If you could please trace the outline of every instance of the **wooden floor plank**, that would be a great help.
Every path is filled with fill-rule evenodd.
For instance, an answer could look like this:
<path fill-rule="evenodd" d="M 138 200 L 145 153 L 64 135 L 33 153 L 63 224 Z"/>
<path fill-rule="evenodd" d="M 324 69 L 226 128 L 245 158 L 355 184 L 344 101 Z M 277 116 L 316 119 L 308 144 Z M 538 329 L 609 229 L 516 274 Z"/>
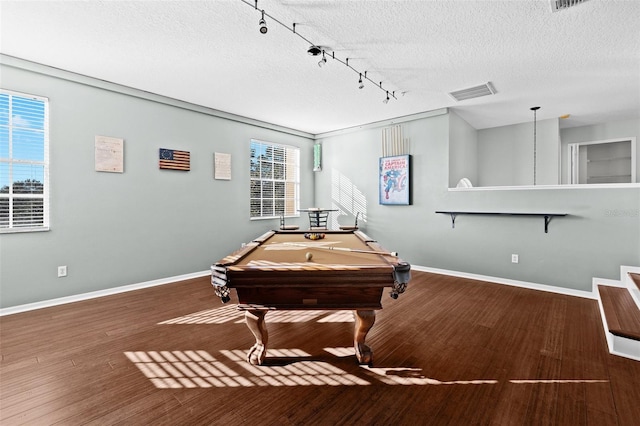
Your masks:
<path fill-rule="evenodd" d="M 395 301 L 387 297 L 367 340 L 374 350 L 374 366 L 366 369 L 356 363 L 352 352 L 345 356 L 336 355 L 352 344 L 353 323 L 349 314 L 335 322 L 319 322 L 331 318 L 329 312 L 310 317 L 295 317 L 301 321 L 291 323 L 271 312 L 267 316 L 271 348 L 308 354 L 279 357 L 269 353 L 266 366 L 252 367 L 242 360 L 254 339 L 236 311 L 215 298 L 207 277 L 0 318 L 0 423 L 4 425 L 25 424 L 225 424 L 336 425 L 375 424 L 416 425 L 469 424 L 513 425 L 518 424 L 633 424 L 640 416 L 640 363 L 608 354 L 596 301 L 415 271 L 408 291 Z"/>

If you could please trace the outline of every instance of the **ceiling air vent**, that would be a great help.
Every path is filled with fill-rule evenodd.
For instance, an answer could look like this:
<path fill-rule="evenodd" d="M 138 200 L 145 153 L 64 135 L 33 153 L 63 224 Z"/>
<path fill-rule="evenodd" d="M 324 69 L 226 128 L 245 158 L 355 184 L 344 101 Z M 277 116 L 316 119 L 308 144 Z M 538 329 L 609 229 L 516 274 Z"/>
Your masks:
<path fill-rule="evenodd" d="M 495 94 L 495 90 L 489 82 L 488 83 L 473 87 L 452 92 L 448 94 L 457 101 L 461 101 L 474 98 Z"/>
<path fill-rule="evenodd" d="M 552 12 L 557 12 L 577 5 L 586 1 L 588 0 L 550 0 L 550 4 L 551 6 Z"/>

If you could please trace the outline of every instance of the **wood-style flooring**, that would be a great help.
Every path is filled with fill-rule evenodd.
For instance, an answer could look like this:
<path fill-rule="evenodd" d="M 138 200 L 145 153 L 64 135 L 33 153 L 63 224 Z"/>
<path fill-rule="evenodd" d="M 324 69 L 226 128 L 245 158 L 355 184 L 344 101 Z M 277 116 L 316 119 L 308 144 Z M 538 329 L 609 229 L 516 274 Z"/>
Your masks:
<path fill-rule="evenodd" d="M 249 366 L 243 356 L 255 341 L 232 302 L 224 306 L 214 294 L 207 277 L 8 316 L 0 317 L 0 425 L 15 425 L 413 425 L 640 425 L 640 362 L 608 354 L 597 301 L 415 271 L 407 292 L 395 301 L 385 294 L 375 325 L 366 340 L 374 350 L 374 367 L 357 366 L 352 347 L 353 318 L 350 312 L 282 311 L 267 313 L 270 349 L 265 367 Z"/>

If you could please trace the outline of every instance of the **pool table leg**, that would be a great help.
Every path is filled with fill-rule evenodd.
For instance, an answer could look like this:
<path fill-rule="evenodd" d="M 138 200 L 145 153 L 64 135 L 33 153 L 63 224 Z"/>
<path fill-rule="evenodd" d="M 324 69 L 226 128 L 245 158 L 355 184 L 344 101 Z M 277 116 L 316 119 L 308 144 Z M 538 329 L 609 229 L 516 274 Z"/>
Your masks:
<path fill-rule="evenodd" d="M 263 362 L 266 356 L 268 339 L 268 333 L 265 322 L 265 316 L 268 311 L 260 310 L 247 310 L 245 313 L 245 320 L 248 327 L 255 337 L 256 342 L 248 352 L 247 355 L 247 361 L 253 365 L 262 365 Z"/>
<path fill-rule="evenodd" d="M 375 322 L 375 310 L 355 310 L 355 324 L 354 343 L 355 353 L 359 364 L 367 364 L 371 365 L 373 361 L 373 352 L 370 347 L 365 344 L 366 335 L 373 326 Z"/>

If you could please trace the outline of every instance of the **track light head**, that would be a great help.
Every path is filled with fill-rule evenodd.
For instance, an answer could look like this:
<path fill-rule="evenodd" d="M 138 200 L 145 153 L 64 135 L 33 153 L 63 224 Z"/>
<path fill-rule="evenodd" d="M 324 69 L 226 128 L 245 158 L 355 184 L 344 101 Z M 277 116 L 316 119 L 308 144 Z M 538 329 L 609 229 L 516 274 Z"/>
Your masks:
<path fill-rule="evenodd" d="M 359 89 L 363 89 L 364 88 L 364 84 L 362 78 L 362 74 L 360 73 L 359 81 L 359 85 L 358 87 Z"/>
<path fill-rule="evenodd" d="M 327 60 L 326 59 L 324 49 L 322 52 L 322 59 L 318 62 L 318 66 L 321 67 L 322 67 L 326 64 Z"/>
<path fill-rule="evenodd" d="M 264 11 L 262 11 L 262 17 L 259 22 L 259 30 L 261 34 L 266 34 L 268 30 L 265 19 L 264 18 Z"/>
<path fill-rule="evenodd" d="M 383 103 L 386 104 L 390 101 L 388 100 L 390 100 L 388 90 L 386 93 L 386 99 L 383 100 Z"/>

